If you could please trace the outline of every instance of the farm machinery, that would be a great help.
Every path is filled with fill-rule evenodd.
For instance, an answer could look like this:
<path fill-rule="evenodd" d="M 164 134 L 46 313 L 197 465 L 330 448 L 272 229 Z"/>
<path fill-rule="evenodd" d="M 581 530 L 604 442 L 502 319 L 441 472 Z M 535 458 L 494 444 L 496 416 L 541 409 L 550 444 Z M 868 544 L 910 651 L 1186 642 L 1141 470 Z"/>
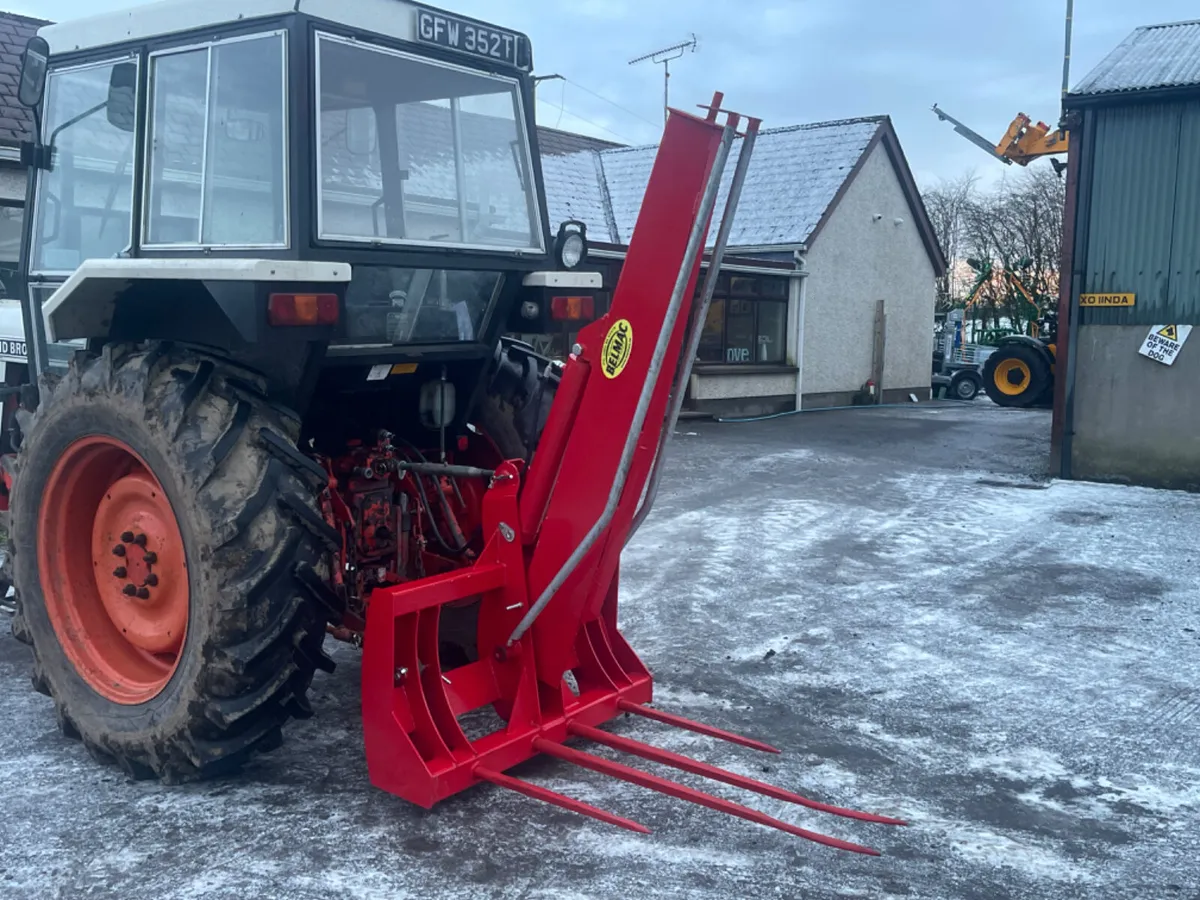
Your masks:
<path fill-rule="evenodd" d="M 975 358 L 982 364 L 982 385 L 989 398 L 998 405 L 1013 407 L 1048 405 L 1052 402 L 1053 382 L 1056 360 L 1057 316 L 1053 308 L 1053 298 L 1045 298 L 1040 304 L 1016 270 L 1029 267 L 1029 260 L 1020 260 L 1014 268 L 1004 264 L 998 271 L 990 261 L 969 259 L 968 263 L 978 274 L 965 303 L 968 310 L 981 298 L 984 287 L 989 285 L 1023 301 L 1032 311 L 1028 321 L 1028 334 L 1002 333 L 988 340 L 992 347 L 973 349 L 986 351 L 984 356 Z"/>
<path fill-rule="evenodd" d="M 130 775 L 180 782 L 227 772 L 280 743 L 288 719 L 313 715 L 306 695 L 316 670 L 332 671 L 327 639 L 362 648 L 362 726 L 371 783 L 424 807 L 484 782 L 642 833 L 645 826 L 510 774 L 515 765 L 540 754 L 847 851 L 873 852 L 580 748 L 592 743 L 810 808 L 878 824 L 902 821 L 836 807 L 602 729 L 624 713 L 768 752 L 774 747 L 652 707 L 652 676 L 618 629 L 619 553 L 650 509 L 759 123 L 709 104 L 701 116 L 671 110 L 610 310 L 583 326 L 565 364 L 552 363 L 504 334 L 538 332 L 592 310 L 601 279 L 582 270 L 588 253 L 583 222 L 550 227 L 536 146 L 529 39 L 522 34 L 401 0 L 264 0 L 253 5 L 185 0 L 45 28 L 26 48 L 19 92 L 38 125 L 22 153 L 32 175 L 22 257 L 27 376 L 10 399 L 3 467 L 18 605 L 13 632 L 33 646 L 33 687 L 51 697 L 62 731 Z M 703 287 L 696 289 L 719 186 L 736 139 L 741 144 Z"/>

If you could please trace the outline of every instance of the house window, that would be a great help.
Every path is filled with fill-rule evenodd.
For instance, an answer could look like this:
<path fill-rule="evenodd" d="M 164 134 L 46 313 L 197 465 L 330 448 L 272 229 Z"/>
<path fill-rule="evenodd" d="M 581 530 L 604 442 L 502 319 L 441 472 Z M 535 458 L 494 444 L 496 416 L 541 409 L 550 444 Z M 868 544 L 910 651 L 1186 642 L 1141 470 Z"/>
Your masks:
<path fill-rule="evenodd" d="M 703 328 L 698 353 L 699 362 L 735 364 L 781 364 L 785 363 L 786 343 L 788 279 L 784 277 L 721 274 L 718 280 Z"/>

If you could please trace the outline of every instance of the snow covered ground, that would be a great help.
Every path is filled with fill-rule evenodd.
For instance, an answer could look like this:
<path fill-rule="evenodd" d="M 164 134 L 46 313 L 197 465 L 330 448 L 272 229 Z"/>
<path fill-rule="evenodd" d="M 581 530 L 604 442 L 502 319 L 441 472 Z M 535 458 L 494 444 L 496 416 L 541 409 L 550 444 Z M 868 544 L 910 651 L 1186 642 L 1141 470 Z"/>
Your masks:
<path fill-rule="evenodd" d="M 658 706 L 766 739 L 786 752 L 770 757 L 641 721 L 615 722 L 615 730 L 834 802 L 907 817 L 909 828 L 864 825 L 664 772 L 809 828 L 879 847 L 880 859 L 848 855 L 544 759 L 523 766 L 523 776 L 646 823 L 655 834 L 640 838 L 485 785 L 424 812 L 368 787 L 358 728 L 356 652 L 339 648 L 339 672 L 315 681 L 315 718 L 289 728 L 286 745 L 232 780 L 180 787 L 130 782 L 58 734 L 49 700 L 29 690 L 27 648 L 0 634 L 0 898 L 565 898 L 1200 898 L 1200 496 L 1044 479 L 1050 416 L 975 403 L 805 414 L 756 424 L 685 423 L 673 446 L 660 503 L 624 557 L 622 628 L 656 674 Z"/>

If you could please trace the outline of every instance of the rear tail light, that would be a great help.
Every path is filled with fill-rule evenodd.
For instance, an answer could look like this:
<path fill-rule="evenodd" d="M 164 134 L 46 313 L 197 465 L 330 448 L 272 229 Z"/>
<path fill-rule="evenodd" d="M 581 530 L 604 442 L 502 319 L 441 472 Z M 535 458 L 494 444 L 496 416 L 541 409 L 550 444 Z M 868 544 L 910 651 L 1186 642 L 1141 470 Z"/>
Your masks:
<path fill-rule="evenodd" d="M 590 296 L 572 296 L 570 297 L 552 297 L 551 302 L 551 317 L 556 320 L 577 320 L 594 318 L 594 298 Z"/>
<path fill-rule="evenodd" d="M 269 296 L 268 307 L 268 321 L 273 326 L 311 326 L 336 324 L 339 317 L 339 302 L 336 294 L 290 293 L 273 293 Z"/>

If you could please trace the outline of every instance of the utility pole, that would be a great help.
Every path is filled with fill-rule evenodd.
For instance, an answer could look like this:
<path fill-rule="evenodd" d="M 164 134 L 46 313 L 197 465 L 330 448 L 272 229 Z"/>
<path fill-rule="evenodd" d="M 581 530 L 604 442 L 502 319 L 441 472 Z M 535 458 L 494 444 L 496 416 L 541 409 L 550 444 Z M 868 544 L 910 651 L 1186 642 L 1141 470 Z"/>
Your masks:
<path fill-rule="evenodd" d="M 630 60 L 628 64 L 633 65 L 647 60 L 664 66 L 664 93 L 663 98 L 664 120 L 665 125 L 669 107 L 669 61 L 680 58 L 688 51 L 695 52 L 698 43 L 695 34 L 692 34 L 690 40 L 646 54 Z"/>
<path fill-rule="evenodd" d="M 1073 14 L 1073 0 L 1067 0 L 1066 7 L 1065 42 L 1062 89 L 1062 96 L 1065 100 L 1070 87 L 1069 82 L 1072 36 Z"/>

